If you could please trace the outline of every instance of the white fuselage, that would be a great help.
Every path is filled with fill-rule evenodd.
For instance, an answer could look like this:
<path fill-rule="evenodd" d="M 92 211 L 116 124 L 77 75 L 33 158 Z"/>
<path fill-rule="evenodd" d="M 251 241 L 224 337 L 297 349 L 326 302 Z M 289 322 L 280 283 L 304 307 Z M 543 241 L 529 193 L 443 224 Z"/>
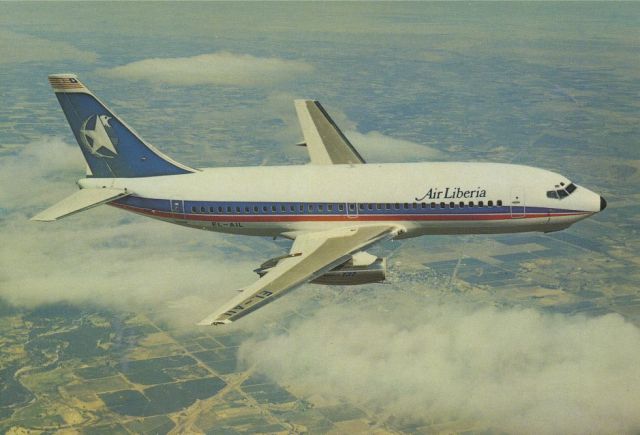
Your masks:
<path fill-rule="evenodd" d="M 549 198 L 546 193 L 572 183 L 564 176 L 542 169 L 519 165 L 488 163 L 448 163 L 404 163 L 388 164 L 269 166 L 204 169 L 190 174 L 152 177 L 103 179 L 89 178 L 78 181 L 81 187 L 104 187 L 126 188 L 131 195 L 110 203 L 115 206 L 169 222 L 207 230 L 239 234 L 270 236 L 293 234 L 299 231 L 315 231 L 343 226 L 368 225 L 381 222 L 392 223 L 404 229 L 403 237 L 438 234 L 500 233 L 532 231 L 553 231 L 562 229 L 601 210 L 600 196 L 581 186 L 564 198 Z"/>

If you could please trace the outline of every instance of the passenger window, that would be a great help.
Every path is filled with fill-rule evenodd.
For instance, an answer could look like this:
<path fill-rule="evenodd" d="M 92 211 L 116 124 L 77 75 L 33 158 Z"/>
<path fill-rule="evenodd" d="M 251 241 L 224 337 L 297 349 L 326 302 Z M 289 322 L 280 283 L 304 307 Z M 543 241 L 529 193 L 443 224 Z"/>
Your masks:
<path fill-rule="evenodd" d="M 327 207 L 329 212 L 332 212 L 333 210 L 333 204 L 329 204 Z"/>
<path fill-rule="evenodd" d="M 283 203 L 280 208 L 282 213 L 285 213 L 286 211 L 286 207 Z"/>
<path fill-rule="evenodd" d="M 236 207 L 236 209 L 235 207 L 236 213 L 240 213 L 241 210 L 240 207 Z"/>
<path fill-rule="evenodd" d="M 304 212 L 304 205 L 302 204 L 299 205 L 299 210 L 300 212 Z"/>
<path fill-rule="evenodd" d="M 200 207 L 200 212 L 202 213 L 206 213 L 206 209 L 203 205 L 203 207 Z"/>
<path fill-rule="evenodd" d="M 489 206 L 487 207 L 492 207 L 493 205 L 493 201 L 491 200 L 489 200 L 487 205 Z"/>
<path fill-rule="evenodd" d="M 223 211 L 223 207 L 219 206 L 218 209 L 218 213 L 222 213 Z"/>
<path fill-rule="evenodd" d="M 484 205 L 483 201 L 479 201 L 478 203 L 478 207 L 483 207 Z"/>
<path fill-rule="evenodd" d="M 464 202 L 462 201 L 459 202 L 459 207 L 462 208 L 464 208 Z"/>
<path fill-rule="evenodd" d="M 368 206 L 368 208 L 369 210 L 373 210 L 373 204 L 369 203 Z"/>
<path fill-rule="evenodd" d="M 469 202 L 469 207 L 473 208 L 474 206 L 474 202 L 472 201 Z"/>
<path fill-rule="evenodd" d="M 408 209 L 409 208 L 409 204 L 408 203 L 404 203 L 404 205 L 403 203 L 404 209 Z"/>
<path fill-rule="evenodd" d="M 227 207 L 227 213 L 231 213 L 232 211 L 232 207 L 228 206 Z"/>
<path fill-rule="evenodd" d="M 209 209 L 209 213 L 214 213 L 214 207 L 210 206 Z"/>
<path fill-rule="evenodd" d="M 413 207 L 415 210 L 418 206 L 418 204 L 417 203 L 413 203 Z"/>
<path fill-rule="evenodd" d="M 391 204 L 387 203 L 386 205 L 386 209 L 389 210 L 391 209 Z"/>
<path fill-rule="evenodd" d="M 309 204 L 308 207 L 308 211 L 311 212 L 315 209 L 314 208 L 313 204 Z"/>
<path fill-rule="evenodd" d="M 250 208 L 249 207 L 245 207 L 244 209 L 245 213 L 249 213 L 250 212 Z"/>
<path fill-rule="evenodd" d="M 271 206 L 271 210 L 274 214 L 277 210 L 275 205 L 274 205 Z"/>
<path fill-rule="evenodd" d="M 436 203 L 435 202 L 431 202 L 430 205 L 430 206 L 432 209 L 436 207 Z"/>
<path fill-rule="evenodd" d="M 324 211 L 324 207 L 323 204 L 319 204 L 318 207 L 319 212 L 323 212 Z"/>
<path fill-rule="evenodd" d="M 293 212 L 291 213 L 295 212 L 295 207 L 294 205 L 290 205 L 289 210 L 290 208 L 290 212 Z"/>
<path fill-rule="evenodd" d="M 193 205 L 191 209 L 193 213 L 196 213 L 197 212 L 197 208 L 194 206 Z"/>
<path fill-rule="evenodd" d="M 353 204 L 349 204 L 349 210 L 351 211 L 355 211 L 355 205 Z"/>
<path fill-rule="evenodd" d="M 395 209 L 399 209 L 400 208 L 400 204 L 399 203 L 395 203 Z"/>
<path fill-rule="evenodd" d="M 344 206 L 343 204 L 339 204 L 339 211 L 344 211 Z"/>
<path fill-rule="evenodd" d="M 382 208 L 382 204 L 378 203 L 376 207 L 378 209 L 376 210 L 381 210 Z"/>
<path fill-rule="evenodd" d="M 257 206 L 253 206 L 255 207 L 253 209 L 254 213 L 258 213 L 259 209 Z"/>
<path fill-rule="evenodd" d="M 455 207 L 455 203 L 454 202 L 450 202 L 449 205 L 450 208 L 454 208 Z"/>
<path fill-rule="evenodd" d="M 502 200 L 497 200 L 497 206 L 502 206 Z"/>

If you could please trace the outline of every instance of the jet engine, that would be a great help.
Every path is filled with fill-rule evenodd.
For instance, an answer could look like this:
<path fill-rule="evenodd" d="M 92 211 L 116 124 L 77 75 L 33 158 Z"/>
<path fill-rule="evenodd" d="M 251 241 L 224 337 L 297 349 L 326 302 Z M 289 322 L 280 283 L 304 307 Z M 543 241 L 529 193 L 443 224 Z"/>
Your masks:
<path fill-rule="evenodd" d="M 356 285 L 383 282 L 386 278 L 386 258 L 377 257 L 366 252 L 362 251 L 351 256 L 348 260 L 320 276 L 311 281 L 312 283 L 330 285 Z M 289 257 L 289 255 L 285 255 L 265 261 L 259 268 L 253 270 L 261 277 L 266 274 L 269 270 L 277 265 L 283 259 Z"/>

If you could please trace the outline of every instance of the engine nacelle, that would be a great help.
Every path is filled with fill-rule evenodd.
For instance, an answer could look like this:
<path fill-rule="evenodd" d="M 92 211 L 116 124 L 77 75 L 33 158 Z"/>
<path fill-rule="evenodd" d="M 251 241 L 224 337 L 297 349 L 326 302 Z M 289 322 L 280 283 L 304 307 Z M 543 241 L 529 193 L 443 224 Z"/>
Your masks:
<path fill-rule="evenodd" d="M 355 254 L 348 260 L 340 265 L 311 281 L 312 283 L 328 285 L 356 285 L 383 282 L 386 278 L 386 258 L 377 257 L 362 251 Z M 268 260 L 255 270 L 261 277 L 264 275 L 280 261 L 288 256 L 288 255 Z"/>

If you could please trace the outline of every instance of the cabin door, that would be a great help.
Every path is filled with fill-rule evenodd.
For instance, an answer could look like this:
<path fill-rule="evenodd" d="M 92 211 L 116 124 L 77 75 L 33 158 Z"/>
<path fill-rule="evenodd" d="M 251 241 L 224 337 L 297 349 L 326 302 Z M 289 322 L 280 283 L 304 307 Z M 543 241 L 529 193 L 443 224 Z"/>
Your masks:
<path fill-rule="evenodd" d="M 184 220 L 184 201 L 182 200 L 172 200 L 170 201 L 171 207 L 171 213 L 173 218 L 176 219 Z"/>
<path fill-rule="evenodd" d="M 517 187 L 511 189 L 511 199 L 510 204 L 511 218 L 524 218 L 526 211 L 524 192 L 522 188 Z"/>
<path fill-rule="evenodd" d="M 346 203 L 347 210 L 347 214 L 348 218 L 353 219 L 357 218 L 358 216 L 358 204 L 356 203 Z"/>

